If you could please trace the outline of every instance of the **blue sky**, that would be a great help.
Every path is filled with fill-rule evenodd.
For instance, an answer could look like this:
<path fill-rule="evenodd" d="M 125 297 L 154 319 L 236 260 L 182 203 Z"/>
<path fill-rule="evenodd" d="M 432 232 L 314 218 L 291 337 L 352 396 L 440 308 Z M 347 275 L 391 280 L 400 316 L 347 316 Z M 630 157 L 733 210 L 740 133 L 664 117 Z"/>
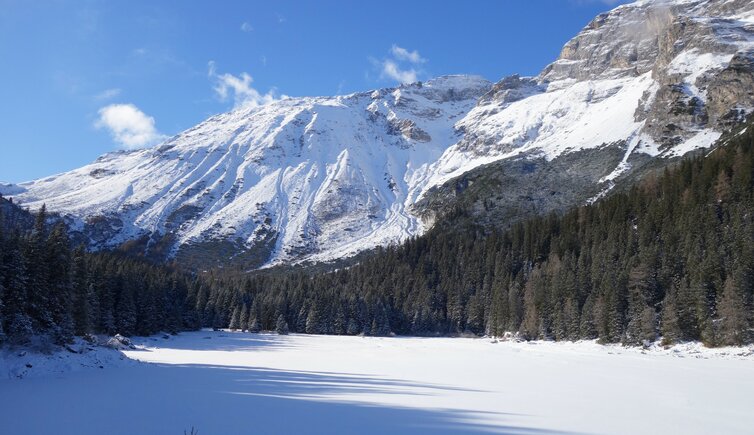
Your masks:
<path fill-rule="evenodd" d="M 399 82 L 448 74 L 478 74 L 493 81 L 514 73 L 533 76 L 558 56 L 561 46 L 597 14 L 627 1 L 603 0 L 392 1 L 139 1 L 56 1 L 0 0 L 0 155 L 0 181 L 20 182 L 80 167 L 107 151 L 147 146 L 239 104 L 258 104 L 282 96 L 332 95 L 395 85 Z"/>

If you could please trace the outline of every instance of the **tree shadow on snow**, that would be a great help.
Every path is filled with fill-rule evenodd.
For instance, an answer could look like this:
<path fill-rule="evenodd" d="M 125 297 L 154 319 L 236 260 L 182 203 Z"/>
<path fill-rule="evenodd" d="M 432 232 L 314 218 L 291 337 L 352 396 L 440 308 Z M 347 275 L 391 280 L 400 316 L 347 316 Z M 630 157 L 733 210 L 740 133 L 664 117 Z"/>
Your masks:
<path fill-rule="evenodd" d="M 439 385 L 431 385 L 353 374 L 292 371 L 252 367 L 200 365 L 143 364 L 123 371 L 121 376 L 87 376 L 59 379 L 63 385 L 45 389 L 45 395 L 29 395 L 28 403 L 22 398 L 9 403 L 10 408 L 19 407 L 18 413 L 33 409 L 34 418 L 27 418 L 18 426 L 19 415 L 3 423 L 11 433 L 45 433 L 54 428 L 57 434 L 181 434 L 192 427 L 198 429 L 200 435 L 227 434 L 459 434 L 492 433 L 532 435 L 562 433 L 538 428 L 504 424 L 507 413 L 473 412 L 451 409 L 426 409 L 372 403 L 375 395 L 405 395 L 411 397 L 440 394 L 444 390 L 458 388 Z M 502 423 L 479 423 L 485 416 Z M 13 409 L 5 409 L 12 415 Z"/>
<path fill-rule="evenodd" d="M 146 346 L 167 349 L 199 351 L 226 351 L 230 352 L 239 351 L 271 350 L 297 347 L 287 337 L 274 334 L 265 334 L 234 332 L 223 332 L 208 331 L 204 333 L 196 332 L 184 333 L 168 340 L 152 337 L 136 341 Z"/>

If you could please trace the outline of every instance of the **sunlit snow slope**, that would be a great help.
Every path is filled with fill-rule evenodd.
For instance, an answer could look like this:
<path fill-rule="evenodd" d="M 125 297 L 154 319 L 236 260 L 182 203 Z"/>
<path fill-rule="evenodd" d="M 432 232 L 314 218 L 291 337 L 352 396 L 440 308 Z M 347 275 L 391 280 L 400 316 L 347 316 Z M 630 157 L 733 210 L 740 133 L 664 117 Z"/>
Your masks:
<path fill-rule="evenodd" d="M 446 76 L 423 83 L 338 97 L 285 99 L 259 108 L 241 109 L 213 117 L 151 149 L 105 155 L 92 164 L 70 172 L 24 184 L 25 191 L 15 199 L 34 208 L 46 202 L 48 208 L 75 216 L 77 226 L 86 229 L 94 244 L 113 247 L 128 240 L 155 234 L 174 234 L 176 243 L 172 249 L 209 240 L 229 240 L 238 248 L 270 243 L 269 261 L 330 258 L 353 254 L 359 250 L 397 241 L 422 231 L 419 221 L 407 212 L 426 176 L 427 167 L 460 138 L 453 125 L 471 110 L 479 97 L 489 90 L 491 83 L 478 77 Z M 161 243 L 153 237 L 147 243 Z"/>
<path fill-rule="evenodd" d="M 336 97 L 290 98 L 252 109 L 240 109 L 213 117 L 152 149 L 109 154 L 80 169 L 16 186 L 0 187 L 0 192 L 13 195 L 17 202 L 35 208 L 46 202 L 48 208 L 66 214 L 94 248 L 118 246 L 126 242 L 148 252 L 222 262 L 245 255 L 244 262 L 255 266 L 302 260 L 330 260 L 422 233 L 430 223 L 422 223 L 415 205 L 428 190 L 481 165 L 503 159 L 543 157 L 551 160 L 570 152 L 612 145 L 621 146 L 626 156 L 617 165 L 605 168 L 599 183 L 608 188 L 614 180 L 631 172 L 632 157 L 640 153 L 660 158 L 676 156 L 713 143 L 724 130 L 744 118 L 754 105 L 754 2 L 747 0 L 638 1 L 597 17 L 564 47 L 560 57 L 535 78 L 508 77 L 494 85 L 476 76 L 449 76 L 396 88 Z"/>
<path fill-rule="evenodd" d="M 509 77 L 500 81 L 457 126 L 467 132 L 461 142 L 450 148 L 434 166 L 434 184 L 450 179 L 484 163 L 526 154 L 552 159 L 565 153 L 620 142 L 625 142 L 626 154 L 624 160 L 604 181 L 614 178 L 630 168 L 628 161 L 632 153 L 639 152 L 651 155 L 676 156 L 712 144 L 724 129 L 744 118 L 754 104 L 754 3 L 750 0 L 644 0 L 619 7 L 597 17 L 562 49 L 561 56 L 538 76 L 533 78 Z"/>

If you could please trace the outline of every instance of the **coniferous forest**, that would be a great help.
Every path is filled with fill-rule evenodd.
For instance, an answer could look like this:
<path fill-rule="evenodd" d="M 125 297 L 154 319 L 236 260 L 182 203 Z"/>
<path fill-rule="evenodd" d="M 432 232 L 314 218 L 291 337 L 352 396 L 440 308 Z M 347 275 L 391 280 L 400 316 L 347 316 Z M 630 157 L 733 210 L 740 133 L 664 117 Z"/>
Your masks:
<path fill-rule="evenodd" d="M 147 335 L 162 331 L 174 332 L 199 326 L 188 290 L 195 283 L 168 268 L 109 253 L 87 253 L 80 247 L 72 248 L 66 226 L 60 222 L 50 225 L 45 209 L 40 210 L 33 221 L 6 201 L 0 211 L 0 339 L 15 344 L 25 344 L 33 337 L 43 337 L 56 344 L 63 344 L 70 341 L 74 335 L 82 336 L 93 333 L 133 335 Z M 23 223 L 29 219 L 35 223 L 28 230 Z"/>
<path fill-rule="evenodd" d="M 216 276 L 210 290 L 197 296 L 203 324 L 241 329 L 274 329 L 282 315 L 291 331 L 332 334 L 397 334 L 430 335 L 468 333 L 500 336 L 510 331 L 524 338 L 564 340 L 591 339 L 636 345 L 662 337 L 665 343 L 699 340 L 710 346 L 752 343 L 754 268 L 754 131 L 750 128 L 707 155 L 698 155 L 625 191 L 564 214 L 529 219 L 501 232 L 480 229 L 448 230 L 465 211 L 455 210 L 448 223 L 400 246 L 383 249 L 354 267 L 329 273 L 268 274 L 229 281 Z"/>
<path fill-rule="evenodd" d="M 504 230 L 453 226 L 454 219 L 469 220 L 465 210 L 455 210 L 426 235 L 394 247 L 382 248 L 350 268 L 326 272 L 290 270 L 238 275 L 215 270 L 200 276 L 112 253 L 87 253 L 81 248 L 72 248 L 63 223 L 50 224 L 43 208 L 34 223 L 27 228 L 16 219 L 0 224 L 0 338 L 11 343 L 23 343 L 33 335 L 44 335 L 59 344 L 88 333 L 139 335 L 204 327 L 324 334 L 411 335 L 484 334 L 500 336 L 510 332 L 526 339 L 576 340 L 588 339 L 637 345 L 663 337 L 665 343 L 699 340 L 710 346 L 750 344 L 754 338 L 754 131 L 750 129 L 730 139 L 707 156 L 699 155 L 601 200 L 563 214 L 528 219 Z"/>

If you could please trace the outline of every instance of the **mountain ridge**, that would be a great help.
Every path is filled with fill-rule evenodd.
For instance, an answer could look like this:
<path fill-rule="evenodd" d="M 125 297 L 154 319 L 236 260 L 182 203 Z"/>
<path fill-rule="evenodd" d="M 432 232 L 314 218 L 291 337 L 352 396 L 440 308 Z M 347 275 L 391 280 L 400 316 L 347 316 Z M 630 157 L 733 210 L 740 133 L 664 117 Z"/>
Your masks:
<path fill-rule="evenodd" d="M 741 121 L 754 105 L 754 94 L 745 90 L 754 80 L 754 4 L 740 0 L 679 0 L 629 3 L 597 17 L 564 47 L 559 58 L 535 77 L 509 76 L 494 84 L 475 76 L 444 76 L 433 80 L 341 96 L 289 98 L 256 108 L 243 108 L 214 116 L 151 149 L 107 154 L 84 168 L 15 186 L 0 186 L 0 191 L 35 209 L 43 203 L 67 216 L 71 225 L 92 249 L 124 246 L 159 259 L 176 258 L 198 267 L 239 262 L 253 268 L 291 262 L 334 260 L 425 233 L 445 204 L 432 198 L 445 186 L 472 170 L 497 161 L 516 168 L 517 162 L 544 159 L 531 176 L 552 170 L 550 161 L 582 151 L 584 158 L 603 162 L 596 166 L 573 158 L 562 173 L 574 176 L 545 179 L 537 189 L 567 198 L 559 202 L 543 199 L 536 212 L 549 212 L 606 193 L 622 177 L 630 176 L 646 158 L 675 158 L 695 149 L 708 147 L 731 125 Z M 528 188 L 514 185 L 509 208 L 526 207 L 527 196 L 515 194 Z M 570 183 L 575 179 L 591 179 L 588 185 Z"/>

